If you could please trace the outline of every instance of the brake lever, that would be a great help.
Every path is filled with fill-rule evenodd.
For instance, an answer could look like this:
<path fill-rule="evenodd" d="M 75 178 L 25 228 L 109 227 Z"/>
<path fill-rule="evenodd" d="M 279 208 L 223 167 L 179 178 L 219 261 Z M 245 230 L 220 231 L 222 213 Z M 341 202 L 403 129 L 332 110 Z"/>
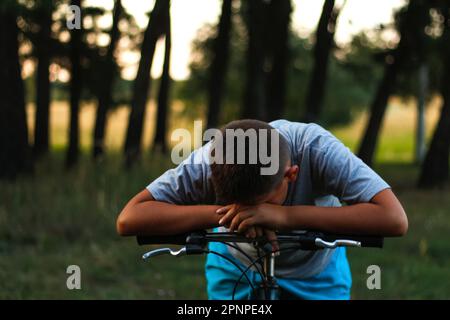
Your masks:
<path fill-rule="evenodd" d="M 149 258 L 161 255 L 168 254 L 178 257 L 179 256 L 186 255 L 186 247 L 183 247 L 178 250 L 174 250 L 170 248 L 160 248 L 153 250 L 150 251 L 146 253 L 141 257 L 145 260 L 146 260 Z"/>
<path fill-rule="evenodd" d="M 361 243 L 360 241 L 341 239 L 339 239 L 332 242 L 325 241 L 319 238 L 315 238 L 315 245 L 322 248 L 327 248 L 331 249 L 343 246 L 350 247 L 361 247 Z"/>

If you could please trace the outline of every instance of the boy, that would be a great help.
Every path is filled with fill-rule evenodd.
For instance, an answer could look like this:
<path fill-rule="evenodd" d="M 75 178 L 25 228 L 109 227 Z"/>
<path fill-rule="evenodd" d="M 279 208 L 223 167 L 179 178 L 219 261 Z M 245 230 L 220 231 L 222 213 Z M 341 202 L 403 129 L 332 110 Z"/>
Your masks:
<path fill-rule="evenodd" d="M 400 236 L 406 233 L 408 224 L 404 210 L 386 182 L 354 155 L 330 133 L 318 125 L 290 122 L 283 119 L 269 123 L 255 120 L 238 120 L 227 124 L 221 131 L 223 139 L 216 139 L 193 152 L 188 158 L 177 167 L 166 172 L 128 202 L 118 218 L 117 229 L 120 235 L 175 234 L 199 229 L 216 228 L 240 232 L 249 237 L 265 235 L 278 248 L 274 231 L 317 230 L 339 233 L 372 234 L 383 236 Z M 314 251 L 300 250 L 282 251 L 276 259 L 276 274 L 283 296 L 305 299 L 350 299 L 351 275 L 344 248 Z M 209 299 L 229 299 L 235 282 L 241 273 L 219 257 L 211 254 L 207 256 L 206 269 L 207 289 Z M 249 263 L 239 252 L 219 243 L 211 243 L 209 248 L 228 256 L 245 266 Z M 248 134 L 244 144 L 232 143 L 224 138 L 228 132 L 246 133 L 251 131 L 258 132 L 268 132 L 266 136 L 258 134 L 256 140 L 251 141 Z M 266 155 L 276 156 L 276 170 L 267 175 L 261 172 L 274 164 L 265 160 L 263 150 Z M 248 296 L 249 288 L 243 285 L 238 287 L 236 297 L 242 299 Z M 255 248 L 248 243 L 239 246 L 251 256 L 256 256 Z M 258 161 L 252 160 L 252 151 L 258 151 Z M 257 281 L 257 273 L 251 270 L 250 277 Z M 244 162 L 235 161 L 243 154 Z M 228 160 L 221 162 L 217 157 Z"/>

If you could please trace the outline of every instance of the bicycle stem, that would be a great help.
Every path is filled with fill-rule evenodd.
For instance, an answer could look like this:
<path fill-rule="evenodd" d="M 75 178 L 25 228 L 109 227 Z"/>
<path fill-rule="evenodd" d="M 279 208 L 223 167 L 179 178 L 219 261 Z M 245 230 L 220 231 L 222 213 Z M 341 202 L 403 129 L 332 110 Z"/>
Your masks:
<path fill-rule="evenodd" d="M 265 279 L 262 279 L 263 281 L 262 287 L 259 288 L 260 292 L 259 299 L 263 299 L 274 300 L 278 299 L 278 285 L 275 276 L 275 259 L 276 255 L 273 251 L 270 255 L 266 256 L 264 260 L 264 269 Z"/>
<path fill-rule="evenodd" d="M 267 276 L 268 280 L 273 279 L 275 276 L 275 253 L 271 253 L 267 260 L 266 258 L 265 260 L 265 264 L 264 269 L 265 269 L 265 273 Z"/>

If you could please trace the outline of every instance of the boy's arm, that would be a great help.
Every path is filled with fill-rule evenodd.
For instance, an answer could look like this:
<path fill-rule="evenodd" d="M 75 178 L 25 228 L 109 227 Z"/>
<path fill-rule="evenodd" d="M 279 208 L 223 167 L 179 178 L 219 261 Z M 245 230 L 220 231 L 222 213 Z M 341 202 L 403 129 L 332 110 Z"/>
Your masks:
<path fill-rule="evenodd" d="M 176 234 L 199 229 L 205 229 L 218 226 L 218 221 L 221 216 L 215 212 L 220 206 L 210 205 L 178 205 L 155 201 L 149 190 L 145 189 L 132 198 L 124 208 L 118 217 L 116 227 L 119 234 L 123 236 L 140 235 L 163 235 Z"/>
<path fill-rule="evenodd" d="M 408 225 L 408 221 L 402 206 L 395 196 L 391 189 L 385 189 L 377 194 L 367 203 L 361 203 L 339 207 L 294 206 L 285 208 L 286 227 L 291 226 L 295 229 L 300 228 L 321 230 L 338 233 L 357 234 L 368 234 L 384 236 L 401 236 L 407 233 Z"/>
<path fill-rule="evenodd" d="M 237 213 L 230 211 L 221 219 L 221 224 L 230 226 L 230 230 L 237 230 L 244 233 L 249 227 L 257 225 L 278 230 L 300 230 L 304 229 L 325 231 L 337 233 L 364 234 L 368 234 L 384 236 L 400 236 L 405 234 L 408 227 L 408 223 L 406 215 L 401 205 L 393 193 L 390 189 L 385 189 L 377 194 L 367 203 L 361 203 L 340 207 L 322 207 L 301 205 L 295 206 L 283 206 L 265 203 L 260 205 L 245 208 Z"/>
<path fill-rule="evenodd" d="M 219 215 L 215 212 L 218 206 L 199 204 L 214 203 L 213 191 L 210 187 L 207 174 L 208 164 L 207 159 L 209 143 L 192 152 L 181 164 L 165 172 L 129 201 L 120 214 L 117 220 L 117 230 L 120 235 L 170 235 L 218 226 Z"/>

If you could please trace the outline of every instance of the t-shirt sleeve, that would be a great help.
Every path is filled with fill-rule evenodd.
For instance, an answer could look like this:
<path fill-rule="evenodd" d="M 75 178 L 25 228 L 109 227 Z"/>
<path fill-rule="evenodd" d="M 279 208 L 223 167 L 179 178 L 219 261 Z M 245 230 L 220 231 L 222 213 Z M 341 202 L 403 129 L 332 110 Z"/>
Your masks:
<path fill-rule="evenodd" d="M 315 138 L 309 145 L 310 156 L 313 170 L 312 174 L 313 178 L 327 193 L 335 195 L 339 200 L 350 204 L 355 203 L 368 202 L 379 192 L 390 187 L 380 176 L 355 155 L 335 137 L 331 133 L 319 126 L 315 126 Z"/>
<path fill-rule="evenodd" d="M 204 160 L 203 151 L 203 147 L 193 152 L 181 163 L 176 167 L 167 171 L 155 180 L 149 184 L 146 188 L 152 195 L 155 200 L 175 204 L 189 205 L 206 203 L 211 193 L 210 187 L 208 182 L 209 170 L 209 166 Z"/>

